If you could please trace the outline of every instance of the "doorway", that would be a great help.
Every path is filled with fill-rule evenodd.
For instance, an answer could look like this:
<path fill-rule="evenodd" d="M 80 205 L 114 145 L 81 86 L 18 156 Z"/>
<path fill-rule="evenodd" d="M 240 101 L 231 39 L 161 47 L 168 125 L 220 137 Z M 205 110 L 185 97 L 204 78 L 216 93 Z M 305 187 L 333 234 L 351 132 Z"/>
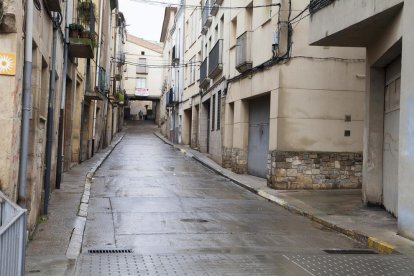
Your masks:
<path fill-rule="evenodd" d="M 264 178 L 266 177 L 267 160 L 269 145 L 269 127 L 270 105 L 270 96 L 265 96 L 249 101 L 249 123 L 248 156 L 248 162 L 247 166 L 248 174 Z"/>

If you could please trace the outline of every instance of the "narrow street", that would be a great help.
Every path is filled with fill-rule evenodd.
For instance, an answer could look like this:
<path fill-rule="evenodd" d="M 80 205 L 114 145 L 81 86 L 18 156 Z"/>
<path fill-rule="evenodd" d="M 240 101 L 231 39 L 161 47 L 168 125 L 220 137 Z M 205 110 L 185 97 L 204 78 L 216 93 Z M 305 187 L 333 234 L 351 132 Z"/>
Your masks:
<path fill-rule="evenodd" d="M 372 255 L 328 255 L 323 249 L 359 249 L 361 245 L 344 236 L 331 231 L 303 217 L 295 215 L 271 203 L 216 174 L 163 142 L 152 133 L 157 130 L 153 124 L 136 122 L 129 124 L 125 137 L 96 173 L 93 182 L 82 251 L 76 270 L 76 275 L 378 275 L 383 266 L 393 269 L 391 275 L 404 275 L 404 271 L 397 268 L 409 269 L 408 260 L 401 258 Z M 94 252 L 89 250 L 115 250 L 131 250 L 132 251 L 113 253 Z"/>

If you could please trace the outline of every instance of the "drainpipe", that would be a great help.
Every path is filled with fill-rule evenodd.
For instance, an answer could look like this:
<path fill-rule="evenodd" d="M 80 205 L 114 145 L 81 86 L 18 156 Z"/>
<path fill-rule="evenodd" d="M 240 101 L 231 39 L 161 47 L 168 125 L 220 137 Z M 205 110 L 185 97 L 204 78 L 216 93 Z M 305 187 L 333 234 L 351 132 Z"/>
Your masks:
<path fill-rule="evenodd" d="M 30 100 L 31 90 L 32 66 L 32 51 L 33 29 L 32 30 L 33 22 L 33 1 L 26 1 L 26 11 L 25 18 L 26 22 L 25 29 L 25 52 L 24 61 L 23 84 L 22 107 L 21 137 L 20 146 L 19 166 L 18 183 L 18 203 L 22 208 L 26 208 L 26 191 L 27 169 L 28 153 L 29 127 L 29 123 L 31 108 Z"/>
<path fill-rule="evenodd" d="M 50 76 L 48 107 L 47 125 L 47 129 L 46 156 L 46 166 L 44 178 L 44 193 L 43 212 L 46 216 L 48 213 L 48 209 L 50 190 L 50 181 L 52 161 L 52 147 L 53 137 L 54 103 L 55 97 L 56 75 L 56 49 L 58 28 L 57 18 L 53 17 L 53 31 L 52 54 L 51 58 L 52 64 Z"/>
<path fill-rule="evenodd" d="M 83 163 L 83 150 L 84 130 L 84 117 L 85 99 L 85 95 L 87 87 L 88 84 L 89 85 L 90 72 L 88 68 L 90 68 L 90 59 L 87 59 L 87 62 L 85 63 L 84 70 L 83 92 L 83 94 L 81 104 L 81 115 L 80 122 L 81 120 L 80 129 L 80 137 L 79 141 L 80 145 L 79 150 L 79 163 Z"/>
<path fill-rule="evenodd" d="M 68 54 L 69 32 L 69 27 L 68 16 L 67 16 L 69 8 L 69 2 L 70 1 L 66 0 L 65 7 L 65 23 L 64 52 L 63 56 L 64 58 L 62 78 L 61 97 L 61 102 L 59 118 L 59 129 L 58 138 L 57 161 L 56 184 L 56 189 L 60 189 L 61 179 L 62 181 L 63 151 L 63 145 L 64 123 L 64 113 L 66 92 L 67 70 Z"/>
<path fill-rule="evenodd" d="M 96 75 L 95 84 L 96 87 L 99 87 L 99 82 L 100 70 L 99 72 L 100 66 L 100 59 L 101 45 L 102 33 L 103 13 L 103 0 L 100 0 L 99 24 L 98 44 L 97 51 Z M 92 154 L 93 156 L 96 134 L 96 128 L 97 104 L 97 100 L 94 100 L 93 122 L 92 137 L 93 135 L 92 142 Z"/>

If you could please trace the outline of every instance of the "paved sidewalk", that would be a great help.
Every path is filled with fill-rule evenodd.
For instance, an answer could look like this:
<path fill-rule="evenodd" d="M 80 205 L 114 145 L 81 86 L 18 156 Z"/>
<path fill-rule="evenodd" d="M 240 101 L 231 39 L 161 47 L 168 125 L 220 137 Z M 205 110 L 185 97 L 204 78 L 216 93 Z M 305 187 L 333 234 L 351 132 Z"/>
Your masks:
<path fill-rule="evenodd" d="M 155 135 L 167 143 L 189 156 L 208 167 L 217 173 L 231 180 L 237 184 L 273 202 L 294 213 L 307 217 L 312 220 L 346 235 L 361 242 L 378 251 L 384 253 L 400 253 L 408 255 L 414 255 L 414 242 L 397 235 L 397 220 L 392 216 L 381 208 L 364 206 L 361 199 L 361 190 L 333 190 L 313 191 L 309 190 L 303 191 L 287 191 L 275 190 L 267 187 L 266 179 L 256 177 L 248 175 L 240 175 L 223 168 L 205 155 L 186 146 L 177 145 L 172 143 L 162 136 L 160 133 L 156 132 Z"/>
<path fill-rule="evenodd" d="M 49 208 L 49 213 L 45 222 L 39 224 L 26 250 L 26 275 L 73 275 L 74 273 L 77 256 L 81 247 L 83 233 L 86 219 L 87 205 L 85 207 L 85 194 L 88 195 L 88 186 L 94 173 L 122 139 L 124 133 L 120 133 L 115 136 L 111 145 L 97 153 L 90 159 L 72 168 L 70 171 L 63 174 L 63 179 L 60 190 L 56 190 L 52 192 Z"/>

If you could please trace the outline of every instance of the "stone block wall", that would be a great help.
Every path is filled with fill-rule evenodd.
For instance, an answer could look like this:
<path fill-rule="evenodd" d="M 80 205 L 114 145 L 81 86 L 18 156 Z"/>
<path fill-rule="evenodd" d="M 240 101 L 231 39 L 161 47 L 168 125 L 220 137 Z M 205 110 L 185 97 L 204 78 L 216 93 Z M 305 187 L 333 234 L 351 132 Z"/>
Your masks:
<path fill-rule="evenodd" d="M 238 174 L 246 174 L 247 172 L 247 151 L 242 149 L 234 148 L 233 147 L 231 154 L 231 167 L 232 171 Z"/>
<path fill-rule="evenodd" d="M 222 167 L 227 169 L 231 169 L 232 167 L 232 148 L 223 147 L 222 150 Z"/>
<path fill-rule="evenodd" d="M 285 189 L 289 190 L 300 189 L 341 189 L 362 188 L 362 164 L 363 160 L 362 153 L 339 153 L 317 152 L 300 152 L 270 151 L 268 159 L 268 169 L 267 178 L 269 187 L 277 189 Z"/>

